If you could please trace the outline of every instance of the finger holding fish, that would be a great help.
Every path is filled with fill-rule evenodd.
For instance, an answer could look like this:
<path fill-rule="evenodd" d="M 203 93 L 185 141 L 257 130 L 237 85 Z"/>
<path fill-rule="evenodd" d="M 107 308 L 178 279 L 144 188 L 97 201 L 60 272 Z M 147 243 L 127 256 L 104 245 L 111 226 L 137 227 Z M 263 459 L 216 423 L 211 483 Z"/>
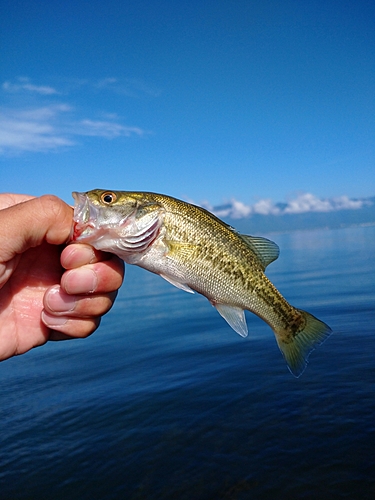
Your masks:
<path fill-rule="evenodd" d="M 60 259 L 62 265 L 66 270 L 62 276 L 60 284 L 53 286 L 46 290 L 43 300 L 44 309 L 42 313 L 42 320 L 44 324 L 53 330 L 51 334 L 54 339 L 82 337 L 90 335 L 98 326 L 101 316 L 110 310 L 117 294 L 117 289 L 121 286 L 124 274 L 124 262 L 113 254 L 105 254 L 86 244 L 79 243 L 67 246 L 62 252 Z"/>

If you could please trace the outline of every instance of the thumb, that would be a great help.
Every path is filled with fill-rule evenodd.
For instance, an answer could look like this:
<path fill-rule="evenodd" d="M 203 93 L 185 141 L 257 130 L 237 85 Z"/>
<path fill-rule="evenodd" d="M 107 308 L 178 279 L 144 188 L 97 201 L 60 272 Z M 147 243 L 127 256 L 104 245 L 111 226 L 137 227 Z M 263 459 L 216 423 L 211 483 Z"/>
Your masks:
<path fill-rule="evenodd" d="M 44 241 L 56 245 L 65 243 L 68 239 L 72 225 L 73 209 L 59 198 L 52 195 L 45 195 L 12 206 L 6 209 L 0 210 L 0 232 L 3 236 L 2 243 L 0 249 L 0 262 L 6 262 L 30 248 L 38 246 Z"/>

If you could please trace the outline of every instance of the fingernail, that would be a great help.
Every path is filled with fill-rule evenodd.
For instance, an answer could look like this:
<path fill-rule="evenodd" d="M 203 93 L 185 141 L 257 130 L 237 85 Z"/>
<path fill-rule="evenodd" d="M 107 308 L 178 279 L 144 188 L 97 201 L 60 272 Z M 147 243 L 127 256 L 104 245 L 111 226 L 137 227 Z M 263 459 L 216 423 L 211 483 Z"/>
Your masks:
<path fill-rule="evenodd" d="M 63 284 L 65 291 L 69 294 L 83 294 L 92 293 L 96 290 L 98 282 L 98 278 L 96 273 L 92 269 L 88 269 L 80 268 L 82 269 L 77 269 L 66 272 L 63 279 Z"/>
<path fill-rule="evenodd" d="M 77 303 L 75 297 L 67 294 L 61 291 L 60 287 L 56 287 L 49 290 L 45 297 L 45 302 L 48 309 L 52 312 L 72 312 L 75 308 Z"/>
<path fill-rule="evenodd" d="M 68 320 L 68 318 L 61 316 L 54 316 L 50 314 L 45 311 L 42 311 L 41 316 L 41 318 L 43 322 L 47 327 L 52 328 L 60 327 L 66 324 Z"/>
<path fill-rule="evenodd" d="M 69 268 L 74 261 L 74 268 L 91 263 L 95 261 L 95 254 L 94 249 L 90 246 L 82 244 L 72 244 L 65 250 L 64 261 L 64 267 Z"/>

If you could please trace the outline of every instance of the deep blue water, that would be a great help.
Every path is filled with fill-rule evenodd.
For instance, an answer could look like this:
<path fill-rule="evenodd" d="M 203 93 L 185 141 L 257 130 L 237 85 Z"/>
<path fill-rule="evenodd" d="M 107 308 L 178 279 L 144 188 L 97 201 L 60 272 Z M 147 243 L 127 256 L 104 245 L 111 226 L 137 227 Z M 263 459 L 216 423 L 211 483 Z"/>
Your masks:
<path fill-rule="evenodd" d="M 375 227 L 269 235 L 281 248 L 280 258 L 268 268 L 267 275 L 293 305 L 307 310 L 329 324 L 335 333 L 311 355 L 308 367 L 298 380 L 288 372 L 269 326 L 248 312 L 249 336 L 246 340 L 235 334 L 205 298 L 176 289 L 160 278 L 128 265 L 126 281 L 112 310 L 103 320 L 100 329 L 90 339 L 50 344 L 0 364 L 0 499 L 7 499 L 257 499 L 374 499 L 375 492 Z"/>

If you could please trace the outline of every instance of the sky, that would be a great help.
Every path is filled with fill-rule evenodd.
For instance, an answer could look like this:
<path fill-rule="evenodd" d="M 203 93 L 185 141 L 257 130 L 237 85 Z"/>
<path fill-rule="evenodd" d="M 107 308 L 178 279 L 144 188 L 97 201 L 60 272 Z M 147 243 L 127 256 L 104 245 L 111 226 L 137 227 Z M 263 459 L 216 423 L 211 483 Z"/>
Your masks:
<path fill-rule="evenodd" d="M 160 192 L 208 206 L 231 202 L 263 208 L 285 200 L 290 207 L 297 200 L 317 206 L 330 200 L 351 200 L 375 195 L 375 5 L 373 1 L 316 0 L 192 0 L 188 2 L 139 0 L 64 0 L 44 1 L 0 0 L 0 169 L 1 191 L 39 195 L 52 192 L 72 204 L 71 192 L 98 188 Z"/>

